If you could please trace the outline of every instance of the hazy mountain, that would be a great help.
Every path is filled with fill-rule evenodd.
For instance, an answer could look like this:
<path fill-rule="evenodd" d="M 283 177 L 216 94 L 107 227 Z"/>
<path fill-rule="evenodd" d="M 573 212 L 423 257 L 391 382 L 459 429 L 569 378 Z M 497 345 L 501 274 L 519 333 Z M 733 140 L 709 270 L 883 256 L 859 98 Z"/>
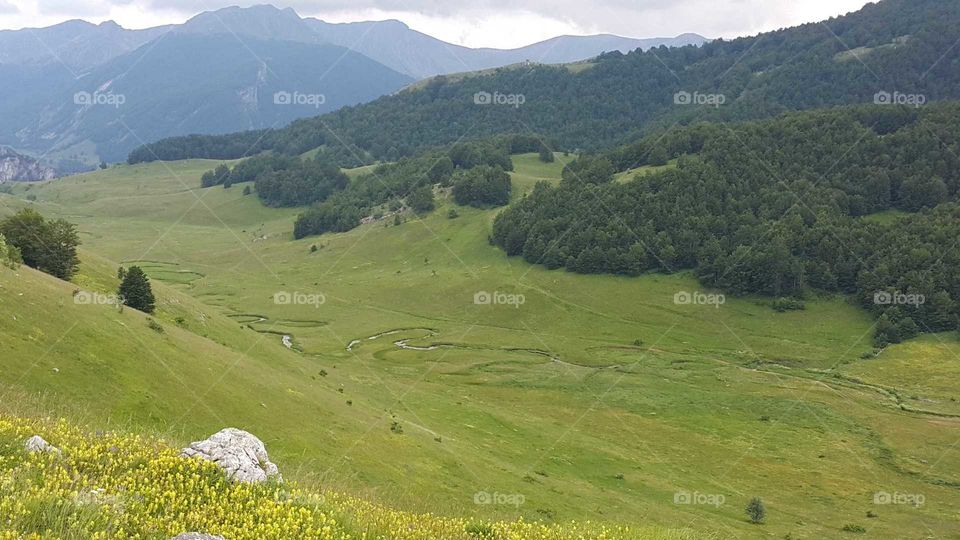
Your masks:
<path fill-rule="evenodd" d="M 411 29 L 403 23 L 397 20 L 336 24 L 310 18 L 304 20 L 322 40 L 358 51 L 392 68 L 420 79 L 436 75 L 487 69 L 527 61 L 546 63 L 567 63 L 592 58 L 602 53 L 616 50 L 627 52 L 640 48 L 644 50 L 662 45 L 670 46 L 699 45 L 708 40 L 696 34 L 686 34 L 673 38 L 634 39 L 611 35 L 579 36 L 563 36 L 515 49 L 469 48 L 448 43 Z"/>
<path fill-rule="evenodd" d="M 566 66 L 520 65 L 477 73 L 470 77 L 439 77 L 396 94 L 325 117 L 300 120 L 286 128 L 269 133 L 257 149 L 300 153 L 316 146 L 352 145 L 349 157 L 366 152 L 373 160 L 391 160 L 439 145 L 509 133 L 535 133 L 548 138 L 555 147 L 567 150 L 591 150 L 635 139 L 652 130 L 704 120 L 736 121 L 767 117 L 789 111 L 860 103 L 901 104 L 917 107 L 935 100 L 960 99 L 960 63 L 943 52 L 954 50 L 960 10 L 939 0 L 885 0 L 845 16 L 735 40 L 717 40 L 698 47 L 673 48 L 661 51 L 613 52 L 596 57 L 586 69 L 570 69 Z M 150 159 L 151 153 L 175 160 L 195 156 L 222 158 L 240 157 L 232 153 L 249 133 L 187 141 L 169 139 L 134 152 L 132 161 Z M 331 138 L 325 126 L 335 123 L 337 139 Z"/>
<path fill-rule="evenodd" d="M 564 63 L 588 59 L 605 52 L 618 50 L 622 52 L 661 46 L 701 45 L 708 40 L 696 34 L 685 34 L 672 38 L 637 39 L 606 34 L 589 36 L 561 36 L 517 49 L 470 48 L 445 42 L 412 29 L 400 21 L 392 20 L 336 24 L 312 18 L 301 18 L 292 8 L 280 9 L 270 5 L 260 5 L 247 8 L 231 7 L 201 13 L 181 25 L 164 26 L 142 30 L 126 30 L 111 21 L 96 25 L 77 19 L 46 28 L 0 31 L 0 64 L 35 65 L 49 63 L 61 63 L 76 72 L 95 66 L 135 49 L 169 31 L 196 34 L 230 34 L 239 39 L 247 37 L 308 43 L 327 43 L 355 50 L 395 70 L 417 79 L 438 75 L 491 68 L 527 61 L 546 63 Z"/>
<path fill-rule="evenodd" d="M 202 35 L 174 33 L 95 68 L 46 98 L 40 111 L 16 115 L 21 122 L 14 136 L 26 148 L 44 148 L 94 164 L 96 159 L 123 160 L 130 149 L 146 142 L 174 134 L 219 133 L 267 127 L 280 127 L 297 118 L 316 115 L 371 100 L 405 86 L 412 80 L 358 53 L 330 45 L 260 40 L 248 37 L 240 41 L 230 34 Z M 5 105 L 0 104 L 0 115 L 6 116 Z"/>
<path fill-rule="evenodd" d="M 675 38 L 639 40 L 609 35 L 580 37 L 564 36 L 515 50 L 473 49 L 450 44 L 413 30 L 397 21 L 332 24 L 311 18 L 303 19 L 294 10 L 263 5 L 246 8 L 232 7 L 199 14 L 183 24 L 129 31 L 110 21 L 98 25 L 76 20 L 45 28 L 0 32 L 0 114 L 0 143 L 45 156 L 45 160 L 68 172 L 98 164 L 99 160 L 122 160 L 132 148 L 149 141 L 191 133 L 215 134 L 283 125 L 295 119 L 317 115 L 394 92 L 420 78 L 441 74 L 485 69 L 526 61 L 560 63 L 590 58 L 606 51 L 704 42 L 701 36 L 686 35 Z M 273 93 L 288 92 L 294 104 L 274 106 Z"/>
<path fill-rule="evenodd" d="M 623 52 L 660 46 L 700 45 L 708 40 L 696 34 L 686 34 L 673 38 L 635 39 L 606 34 L 591 36 L 563 36 L 515 49 L 470 48 L 448 43 L 412 29 L 400 21 L 392 20 L 350 23 L 328 23 L 315 18 L 302 18 L 292 9 L 279 9 L 269 4 L 247 8 L 231 7 L 200 14 L 178 27 L 175 31 L 207 34 L 227 32 L 240 36 L 317 43 L 329 43 L 357 51 L 395 70 L 417 79 L 438 75 L 498 67 L 528 60 L 543 63 L 565 63 L 587 59 L 616 49 Z"/>
<path fill-rule="evenodd" d="M 97 65 L 137 48 L 168 31 L 172 27 L 164 26 L 141 30 L 127 30 L 110 21 L 96 25 L 80 20 L 73 20 L 45 28 L 0 31 L 0 64 L 37 65 L 54 63 L 66 67 L 69 71 L 78 72 Z"/>

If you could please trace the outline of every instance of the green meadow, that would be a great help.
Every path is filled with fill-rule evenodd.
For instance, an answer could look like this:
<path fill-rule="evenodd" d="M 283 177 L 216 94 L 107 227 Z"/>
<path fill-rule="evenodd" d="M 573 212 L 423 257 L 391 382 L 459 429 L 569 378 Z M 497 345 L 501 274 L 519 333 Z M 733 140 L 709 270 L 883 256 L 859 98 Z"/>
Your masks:
<path fill-rule="evenodd" d="M 368 223 L 347 233 L 292 240 L 292 224 L 299 210 L 266 208 L 240 186 L 199 189 L 200 176 L 219 162 L 198 160 L 111 168 L 42 184 L 16 186 L 12 194 L 0 194 L 0 216 L 30 204 L 46 216 L 67 218 L 81 229 L 83 267 L 71 284 L 29 270 L 0 268 L 0 364 L 6 408 L 22 411 L 54 410 L 88 423 L 155 432 L 182 444 L 231 425 L 261 436 L 284 474 L 406 509 L 446 514 L 553 521 L 592 520 L 691 528 L 730 538 L 847 538 L 863 536 L 841 530 L 848 525 L 862 525 L 870 538 L 955 537 L 960 527 L 960 461 L 955 446 L 960 434 L 960 344 L 954 334 L 930 335 L 871 355 L 872 318 L 843 297 L 811 297 L 803 311 L 775 313 L 766 297 L 728 297 L 716 304 L 677 303 L 676 298 L 710 296 L 691 275 L 588 276 L 544 269 L 504 255 L 487 241 L 496 211 L 456 207 L 441 195 L 434 213 Z M 162 334 L 135 310 L 75 302 L 76 290 L 113 292 L 120 265 L 140 264 L 154 282 Z M 545 165 L 532 154 L 514 156 L 514 200 L 541 181 L 558 182 L 567 156 Z M 743 509 L 754 495 L 763 498 L 769 514 L 764 525 L 749 525 Z M 522 495 L 522 505 L 476 504 L 477 493 Z M 885 504 L 884 495 L 922 495 L 923 505 Z"/>

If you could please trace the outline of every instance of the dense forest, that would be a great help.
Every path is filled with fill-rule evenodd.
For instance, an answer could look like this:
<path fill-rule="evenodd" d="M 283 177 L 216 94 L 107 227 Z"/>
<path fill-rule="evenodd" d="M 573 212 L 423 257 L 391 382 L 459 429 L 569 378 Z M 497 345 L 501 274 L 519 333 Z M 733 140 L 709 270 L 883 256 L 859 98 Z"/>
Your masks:
<path fill-rule="evenodd" d="M 459 204 L 477 206 L 500 206 L 508 203 L 511 190 L 510 176 L 506 173 L 514 168 L 509 154 L 541 151 L 545 149 L 541 137 L 512 135 L 483 140 L 460 143 L 392 163 L 383 164 L 351 181 L 336 165 L 336 157 L 322 151 L 312 158 L 293 157 L 268 152 L 243 160 L 232 168 L 223 164 L 203 174 L 200 186 L 204 188 L 219 186 L 230 188 L 235 184 L 253 182 L 258 197 L 265 205 L 279 207 L 311 206 L 296 222 L 294 232 L 296 238 L 330 232 L 343 232 L 358 226 L 364 217 L 380 218 L 408 207 L 418 213 L 431 211 L 434 207 L 433 186 L 451 187 L 455 198 Z M 554 157 L 550 154 L 540 159 L 548 160 Z"/>
<path fill-rule="evenodd" d="M 583 273 L 637 274 L 693 269 L 704 284 L 740 294 L 759 294 L 774 297 L 802 296 L 811 289 L 857 294 L 864 306 L 883 314 L 877 344 L 904 339 L 920 332 L 956 328 L 960 314 L 960 279 L 957 240 L 960 236 L 960 104 L 950 103 L 920 109 L 880 106 L 870 106 L 786 114 L 774 119 L 736 124 L 700 124 L 650 136 L 634 144 L 582 158 L 566 168 L 562 182 L 554 188 L 542 182 L 528 197 L 503 212 L 495 221 L 492 242 L 532 263 Z M 659 172 L 639 175 L 628 181 L 615 181 L 615 173 L 668 162 L 672 164 Z M 922 298 L 925 302 L 895 302 L 901 297 Z M 892 298 L 893 307 L 876 299 Z"/>
<path fill-rule="evenodd" d="M 718 40 L 702 46 L 604 54 L 587 69 L 574 71 L 562 66 L 538 66 L 501 69 L 492 74 L 455 80 L 438 78 L 418 88 L 315 118 L 300 120 L 283 129 L 215 136 L 193 136 L 168 139 L 139 148 L 129 155 L 129 162 L 194 158 L 233 159 L 265 151 L 293 156 L 321 146 L 342 168 L 378 161 L 396 161 L 429 148 L 506 133 L 550 133 L 556 150 L 593 150 L 630 141 L 676 123 L 687 124 L 700 120 L 728 121 L 767 118 L 787 111 L 872 102 L 879 93 L 888 92 L 891 99 L 918 94 L 925 100 L 960 98 L 960 58 L 944 53 L 953 49 L 960 15 L 955 3 L 938 0 L 887 0 L 850 15 L 827 21 L 730 41 Z M 525 95 L 523 106 L 479 105 L 473 101 L 477 92 Z M 677 105 L 676 93 L 723 94 L 725 102 L 721 106 Z"/>

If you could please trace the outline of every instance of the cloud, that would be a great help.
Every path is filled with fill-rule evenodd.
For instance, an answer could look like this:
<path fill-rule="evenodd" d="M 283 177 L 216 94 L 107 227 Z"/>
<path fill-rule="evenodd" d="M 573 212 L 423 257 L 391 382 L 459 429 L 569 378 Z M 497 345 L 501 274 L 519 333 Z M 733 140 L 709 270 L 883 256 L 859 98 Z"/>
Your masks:
<path fill-rule="evenodd" d="M 5 15 L 21 13 L 18 7 L 7 0 L 0 0 L 0 14 Z"/>
<path fill-rule="evenodd" d="M 389 18 L 398 18 L 418 30 L 452 41 L 474 46 L 492 46 L 511 47 L 529 43 L 560 33 L 612 33 L 634 37 L 665 37 L 693 31 L 709 37 L 735 37 L 818 20 L 860 9 L 868 0 L 673 0 L 515 0 L 507 4 L 501 0 L 272 0 L 276 6 L 294 8 L 302 16 L 312 16 L 337 22 Z M 139 28 L 161 24 L 182 22 L 202 10 L 216 9 L 232 5 L 249 6 L 269 0 L 76 0 L 0 0 L 0 15 L 4 4 L 19 9 L 23 15 L 3 16 L 3 22 L 18 20 L 35 25 L 40 20 L 45 24 L 72 17 L 84 18 L 96 23 L 111 17 L 124 26 Z M 23 9 L 29 4 L 36 9 Z"/>
<path fill-rule="evenodd" d="M 714 36 L 733 36 L 762 31 L 821 19 L 858 9 L 866 4 L 866 0 L 707 0 L 552 0 L 516 0 L 509 3 L 493 0 L 286 0 L 282 7 L 292 7 L 303 15 L 323 17 L 324 13 L 364 12 L 373 10 L 385 13 L 403 13 L 441 20 L 502 19 L 514 14 L 535 13 L 541 17 L 596 32 L 608 32 L 637 37 L 653 37 L 690 32 L 697 32 Z M 192 0 L 142 0 L 152 8 L 192 12 L 198 4 Z M 207 0 L 206 5 L 233 5 L 237 0 Z M 241 1 L 240 5 L 251 5 L 264 0 Z"/>

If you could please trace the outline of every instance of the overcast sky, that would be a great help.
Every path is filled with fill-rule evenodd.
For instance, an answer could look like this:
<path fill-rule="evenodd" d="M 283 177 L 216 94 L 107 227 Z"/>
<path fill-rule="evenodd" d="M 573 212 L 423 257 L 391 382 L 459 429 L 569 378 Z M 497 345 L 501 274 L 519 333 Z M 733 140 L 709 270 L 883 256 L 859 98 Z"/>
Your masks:
<path fill-rule="evenodd" d="M 709 37 L 735 37 L 824 19 L 856 10 L 868 3 L 864 0 L 515 0 L 511 2 L 488 0 L 288 0 L 273 2 L 277 7 L 293 7 L 302 16 L 313 16 L 332 22 L 366 20 L 399 19 L 416 29 L 447 41 L 469 46 L 517 47 L 561 34 L 611 33 L 633 37 L 661 37 L 693 32 Z M 263 1 L 221 0 L 0 0 L 0 28 L 41 27 L 76 18 L 97 22 L 114 20 L 126 28 L 141 28 L 184 21 L 196 13 L 231 5 L 249 5 L 267 3 Z"/>

